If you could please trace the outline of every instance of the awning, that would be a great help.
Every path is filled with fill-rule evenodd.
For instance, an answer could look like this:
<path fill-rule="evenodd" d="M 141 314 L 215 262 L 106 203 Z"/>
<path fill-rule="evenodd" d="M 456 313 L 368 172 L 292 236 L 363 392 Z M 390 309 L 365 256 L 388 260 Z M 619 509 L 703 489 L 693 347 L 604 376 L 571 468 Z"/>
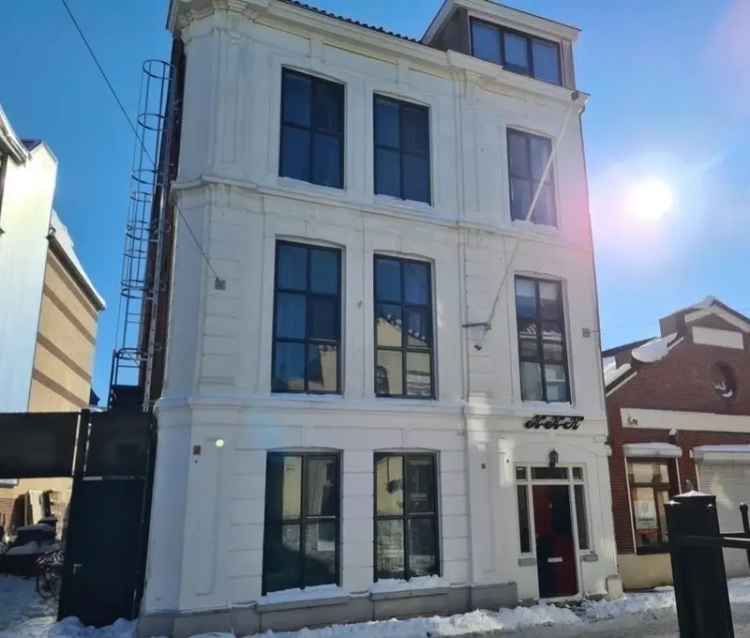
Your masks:
<path fill-rule="evenodd" d="M 632 443 L 623 445 L 624 453 L 626 457 L 643 458 L 648 457 L 655 458 L 678 458 L 682 456 L 682 451 L 680 447 L 676 445 L 662 442 L 653 442 L 649 443 Z"/>
<path fill-rule="evenodd" d="M 727 462 L 750 463 L 750 445 L 707 445 L 703 446 L 693 447 L 692 454 L 696 460 L 711 462 Z"/>

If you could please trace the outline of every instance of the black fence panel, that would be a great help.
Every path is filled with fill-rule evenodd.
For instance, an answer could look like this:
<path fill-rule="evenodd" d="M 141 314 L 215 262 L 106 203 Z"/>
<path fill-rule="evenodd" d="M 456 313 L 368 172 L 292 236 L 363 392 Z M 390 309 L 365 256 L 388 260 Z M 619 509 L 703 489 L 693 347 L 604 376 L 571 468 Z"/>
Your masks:
<path fill-rule="evenodd" d="M 107 626 L 119 618 L 133 619 L 137 614 L 137 593 L 142 577 L 140 570 L 143 533 L 141 515 L 145 486 L 143 479 L 97 480 L 76 479 L 71 503 L 69 532 L 66 543 L 62 586 L 58 617 L 77 616 L 85 625 Z"/>
<path fill-rule="evenodd" d="M 5 479 L 64 477 L 72 475 L 75 443 L 80 413 L 0 413 L 0 478 Z"/>
<path fill-rule="evenodd" d="M 85 466 L 85 476 L 122 476 L 145 477 L 148 469 L 149 455 L 151 443 L 151 414 L 136 412 L 115 411 L 116 412 L 91 413 L 89 417 L 90 426 Z"/>

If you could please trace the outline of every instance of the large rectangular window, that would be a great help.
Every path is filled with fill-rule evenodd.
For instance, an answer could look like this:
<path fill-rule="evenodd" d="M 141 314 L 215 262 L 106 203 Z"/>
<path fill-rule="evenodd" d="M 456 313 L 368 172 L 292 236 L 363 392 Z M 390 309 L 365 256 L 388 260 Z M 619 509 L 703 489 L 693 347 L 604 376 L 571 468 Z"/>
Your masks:
<path fill-rule="evenodd" d="M 551 166 L 543 182 L 542 177 L 551 152 L 551 141 L 547 138 L 508 128 L 507 135 L 511 216 L 515 220 L 526 220 L 535 193 L 539 188 L 539 194 L 533 211 L 528 220 L 536 224 L 555 226 L 557 221 L 553 171 Z"/>
<path fill-rule="evenodd" d="M 566 402 L 570 400 L 561 283 L 516 276 L 515 287 L 522 401 Z"/>
<path fill-rule="evenodd" d="M 344 86 L 340 84 L 284 68 L 282 81 L 280 175 L 330 187 L 343 188 L 344 172 L 344 136 L 345 126 L 344 103 Z"/>
<path fill-rule="evenodd" d="M 377 396 L 420 398 L 434 398 L 432 288 L 430 263 L 375 255 L 375 339 L 376 345 L 375 390 Z"/>
<path fill-rule="evenodd" d="M 437 480 L 434 454 L 375 454 L 375 579 L 389 578 L 406 579 L 439 573 L 439 554 L 437 504 Z"/>
<path fill-rule="evenodd" d="M 648 461 L 628 462 L 627 467 L 637 553 L 662 552 L 667 552 L 668 537 L 664 504 L 670 499 L 670 482 L 668 461 Z"/>
<path fill-rule="evenodd" d="M 341 310 L 340 299 L 341 277 L 341 251 L 330 248 L 278 241 L 276 255 L 274 334 L 272 372 L 272 392 L 340 393 L 340 360 Z"/>
<path fill-rule="evenodd" d="M 555 42 L 507 29 L 482 20 L 471 19 L 472 55 L 481 59 L 501 65 L 507 70 L 532 77 L 546 82 L 561 85 L 561 71 L 559 45 Z"/>
<path fill-rule="evenodd" d="M 374 98 L 375 193 L 393 196 L 402 199 L 430 203 L 431 197 L 429 111 L 426 107 L 381 96 L 376 94 Z"/>
<path fill-rule="evenodd" d="M 339 559 L 339 460 L 337 454 L 313 454 L 269 453 L 267 461 L 264 553 L 263 564 L 263 593 L 294 588 L 337 583 Z"/>

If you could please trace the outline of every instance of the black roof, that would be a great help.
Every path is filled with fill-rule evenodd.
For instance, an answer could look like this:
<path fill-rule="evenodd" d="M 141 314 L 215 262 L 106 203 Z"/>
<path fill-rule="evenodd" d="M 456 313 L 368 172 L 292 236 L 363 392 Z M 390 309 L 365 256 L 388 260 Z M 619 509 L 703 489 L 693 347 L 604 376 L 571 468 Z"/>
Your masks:
<path fill-rule="evenodd" d="M 28 151 L 32 151 L 43 142 L 39 139 L 22 139 L 21 141 Z"/>
<path fill-rule="evenodd" d="M 603 357 L 608 357 L 613 356 L 620 353 L 624 351 L 632 350 L 656 338 L 651 336 L 650 338 L 643 339 L 635 341 L 618 346 L 605 350 L 601 353 Z"/>
<path fill-rule="evenodd" d="M 376 26 L 365 23 L 330 12 L 296 0 L 280 0 L 288 4 L 301 8 L 329 17 L 357 26 L 362 27 L 387 35 L 414 43 L 421 44 L 421 42 L 417 39 L 407 36 Z"/>

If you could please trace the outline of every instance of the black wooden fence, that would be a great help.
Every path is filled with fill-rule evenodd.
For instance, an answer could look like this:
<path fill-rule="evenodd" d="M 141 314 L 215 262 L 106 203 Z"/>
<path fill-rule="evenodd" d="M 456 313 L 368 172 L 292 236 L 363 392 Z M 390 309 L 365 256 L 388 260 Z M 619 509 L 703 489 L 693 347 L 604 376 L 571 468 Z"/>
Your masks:
<path fill-rule="evenodd" d="M 58 617 L 77 616 L 86 624 L 104 626 L 121 617 L 131 619 L 137 616 L 144 580 L 147 538 L 150 513 L 151 486 L 156 447 L 155 425 L 150 414 L 127 411 L 93 412 L 83 411 L 79 413 L 32 413 L 0 414 L 0 478 L 17 479 L 47 477 L 72 477 L 73 485 L 65 541 L 65 559 Z"/>
<path fill-rule="evenodd" d="M 723 548 L 746 549 L 750 565 L 750 528 L 747 505 L 741 505 L 740 509 L 743 526 L 743 531 L 720 533 L 715 496 L 693 492 L 674 497 L 665 507 L 670 544 L 670 551 L 678 619 L 681 638 L 734 638 L 734 631 L 723 552 Z"/>

